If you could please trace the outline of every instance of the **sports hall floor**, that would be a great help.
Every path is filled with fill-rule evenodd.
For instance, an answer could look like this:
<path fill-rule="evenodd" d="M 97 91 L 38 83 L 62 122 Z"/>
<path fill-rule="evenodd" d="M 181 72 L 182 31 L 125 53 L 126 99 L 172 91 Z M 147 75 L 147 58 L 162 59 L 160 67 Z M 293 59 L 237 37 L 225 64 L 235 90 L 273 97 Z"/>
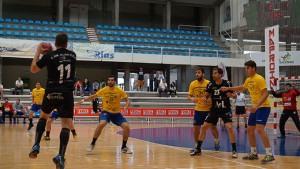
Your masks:
<path fill-rule="evenodd" d="M 193 145 L 193 130 L 191 124 L 154 124 L 130 123 L 131 127 L 131 134 L 128 143 L 128 147 L 133 150 L 133 154 L 121 154 L 120 149 L 122 138 L 122 133 L 121 128 L 107 125 L 97 142 L 93 152 L 87 152 L 86 148 L 90 145 L 95 127 L 97 126 L 96 122 L 90 123 L 74 123 L 78 136 L 78 141 L 74 141 L 71 134 L 66 156 L 67 160 L 66 169 L 82 169 L 103 168 L 107 169 L 122 168 L 126 169 L 137 168 L 178 168 L 182 169 L 195 168 L 202 168 L 206 169 L 213 168 L 238 168 L 242 169 L 259 168 L 276 168 L 295 169 L 300 168 L 300 136 L 288 135 L 286 139 L 276 139 L 271 131 L 267 129 L 275 155 L 275 162 L 267 164 L 263 164 L 258 161 L 246 161 L 242 159 L 246 152 L 250 151 L 246 132 L 243 126 L 238 130 L 234 129 L 236 133 L 237 141 L 237 147 L 239 154 L 239 158 L 235 159 L 231 159 L 231 148 L 225 127 L 219 126 L 220 140 L 221 148 L 219 152 L 214 151 L 214 147 L 213 137 L 208 129 L 207 137 L 203 145 L 203 155 L 191 157 L 189 151 Z M 34 142 L 36 124 L 32 131 L 27 131 L 28 124 L 0 124 L 0 169 L 51 169 L 56 168 L 51 159 L 58 153 L 59 145 L 60 122 L 58 121 L 52 124 L 51 141 L 41 141 L 41 148 L 40 153 L 37 159 L 29 159 L 28 154 Z M 259 154 L 263 154 L 265 151 L 261 141 L 257 141 Z M 261 161 L 264 155 L 259 155 Z"/>

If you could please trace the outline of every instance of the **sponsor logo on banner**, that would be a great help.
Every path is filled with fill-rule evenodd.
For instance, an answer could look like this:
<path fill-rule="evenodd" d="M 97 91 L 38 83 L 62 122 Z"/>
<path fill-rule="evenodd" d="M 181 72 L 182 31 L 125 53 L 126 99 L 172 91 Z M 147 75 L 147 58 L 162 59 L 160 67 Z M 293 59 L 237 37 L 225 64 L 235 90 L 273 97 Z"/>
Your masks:
<path fill-rule="evenodd" d="M 192 113 L 192 111 L 190 110 L 181 110 L 181 115 L 191 115 Z"/>
<path fill-rule="evenodd" d="M 113 59 L 114 57 L 114 47 L 113 45 L 95 44 L 97 43 L 92 44 L 88 43 L 74 43 L 73 46 L 74 51 L 77 55 L 78 57 L 83 58 L 92 58 L 109 59 Z"/>
<path fill-rule="evenodd" d="M 280 64 L 292 64 L 290 65 L 294 64 L 295 60 L 294 62 L 294 59 L 292 59 L 292 54 L 291 54 L 288 52 L 285 53 L 285 54 L 281 56 L 279 60 Z"/>
<path fill-rule="evenodd" d="M 168 110 L 168 115 L 177 115 L 175 116 L 179 115 L 179 110 Z"/>
<path fill-rule="evenodd" d="M 166 115 L 166 110 L 156 110 L 156 115 Z"/>
<path fill-rule="evenodd" d="M 77 111 L 77 114 L 89 114 L 89 109 L 84 109 L 86 108 L 82 109 L 78 109 Z"/>
<path fill-rule="evenodd" d="M 130 110 L 130 115 L 141 115 L 142 110 L 138 109 L 139 110 L 135 109 L 137 110 Z"/>
<path fill-rule="evenodd" d="M 143 115 L 154 115 L 154 111 L 152 110 L 143 110 Z"/>

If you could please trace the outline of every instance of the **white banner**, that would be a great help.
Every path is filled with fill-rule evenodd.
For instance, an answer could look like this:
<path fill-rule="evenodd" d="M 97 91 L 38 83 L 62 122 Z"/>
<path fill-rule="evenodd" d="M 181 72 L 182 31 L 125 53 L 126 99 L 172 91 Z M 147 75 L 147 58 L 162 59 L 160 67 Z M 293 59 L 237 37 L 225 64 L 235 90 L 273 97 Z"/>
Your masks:
<path fill-rule="evenodd" d="M 279 54 L 279 66 L 300 66 L 300 61 L 299 57 L 300 55 L 300 51 L 280 51 Z M 257 53 L 252 53 L 250 54 L 251 58 L 251 60 L 255 61 L 258 67 L 261 67 L 265 66 L 265 52 L 261 52 Z"/>
<path fill-rule="evenodd" d="M 228 80 L 228 77 L 226 68 L 223 62 L 219 62 L 221 63 L 217 66 L 223 70 L 222 80 L 223 79 L 224 80 Z"/>
<path fill-rule="evenodd" d="M 265 77 L 267 85 L 268 90 L 270 90 L 270 87 L 274 87 L 276 86 L 275 79 L 278 78 L 279 78 L 279 27 L 277 24 L 276 26 L 270 27 L 265 29 Z"/>
<path fill-rule="evenodd" d="M 107 45 L 95 43 L 89 44 L 91 43 L 73 43 L 73 51 L 76 53 L 77 57 L 77 58 L 90 59 L 113 59 L 114 57 L 114 45 Z"/>

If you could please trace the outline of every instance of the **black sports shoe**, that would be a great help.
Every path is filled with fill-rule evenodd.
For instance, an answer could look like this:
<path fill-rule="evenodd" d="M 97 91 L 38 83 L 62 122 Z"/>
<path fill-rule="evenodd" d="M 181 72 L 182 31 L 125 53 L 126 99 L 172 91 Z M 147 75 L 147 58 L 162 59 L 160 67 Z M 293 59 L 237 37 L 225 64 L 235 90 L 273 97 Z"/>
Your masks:
<path fill-rule="evenodd" d="M 197 156 L 201 155 L 201 149 L 199 150 L 195 149 L 194 151 L 190 153 L 190 156 Z"/>
<path fill-rule="evenodd" d="M 28 130 L 32 130 L 31 129 L 34 125 L 33 124 L 29 124 Z"/>

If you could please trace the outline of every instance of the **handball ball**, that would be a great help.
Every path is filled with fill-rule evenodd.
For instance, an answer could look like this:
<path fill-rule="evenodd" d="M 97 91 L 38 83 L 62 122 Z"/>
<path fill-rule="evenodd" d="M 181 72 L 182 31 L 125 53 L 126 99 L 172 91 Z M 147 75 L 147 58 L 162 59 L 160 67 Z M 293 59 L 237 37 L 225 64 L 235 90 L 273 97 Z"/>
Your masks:
<path fill-rule="evenodd" d="M 42 47 L 45 51 L 41 54 L 45 54 L 51 52 L 51 44 L 49 43 L 44 42 L 42 45 Z"/>

